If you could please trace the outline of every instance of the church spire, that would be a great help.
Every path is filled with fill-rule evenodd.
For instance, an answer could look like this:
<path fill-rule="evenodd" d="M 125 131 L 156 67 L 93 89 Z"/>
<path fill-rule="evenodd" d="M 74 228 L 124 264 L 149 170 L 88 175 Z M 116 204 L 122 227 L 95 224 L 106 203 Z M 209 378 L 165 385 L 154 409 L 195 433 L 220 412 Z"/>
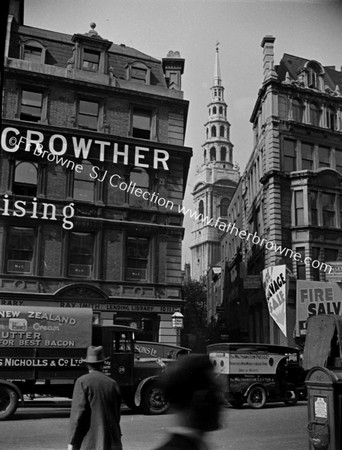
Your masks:
<path fill-rule="evenodd" d="M 219 51 L 219 44 L 220 44 L 217 40 L 216 45 L 216 51 L 215 62 L 214 81 L 214 86 L 220 86 L 221 84 L 221 72 L 220 68 Z"/>
<path fill-rule="evenodd" d="M 215 63 L 213 84 L 210 88 L 210 100 L 208 106 L 208 116 L 205 125 L 205 140 L 202 146 L 203 156 L 203 162 L 198 168 L 195 180 L 195 187 L 193 193 L 193 199 L 196 211 L 198 211 L 200 217 L 209 216 L 215 224 L 218 221 L 228 221 L 227 208 L 239 179 L 239 171 L 234 167 L 233 158 L 233 145 L 230 140 L 230 124 L 227 118 L 227 104 L 224 99 L 224 86 L 222 85 L 219 55 L 219 42 L 215 44 Z M 192 232 L 193 242 L 191 247 L 192 257 L 192 278 L 199 279 L 202 275 L 206 276 L 210 267 L 217 264 L 220 259 L 220 239 L 222 230 L 200 220 L 194 222 L 194 227 Z"/>
<path fill-rule="evenodd" d="M 219 42 L 216 42 L 216 46 L 214 77 L 213 84 L 210 89 L 211 91 L 211 99 L 208 105 L 208 119 L 205 125 L 206 131 L 206 139 L 203 148 L 204 155 L 203 164 L 206 165 L 210 164 L 215 161 L 217 165 L 222 165 L 225 169 L 229 170 L 233 168 L 233 146 L 230 140 L 230 124 L 227 119 L 227 104 L 224 99 L 224 86 L 222 85 L 219 55 Z"/>

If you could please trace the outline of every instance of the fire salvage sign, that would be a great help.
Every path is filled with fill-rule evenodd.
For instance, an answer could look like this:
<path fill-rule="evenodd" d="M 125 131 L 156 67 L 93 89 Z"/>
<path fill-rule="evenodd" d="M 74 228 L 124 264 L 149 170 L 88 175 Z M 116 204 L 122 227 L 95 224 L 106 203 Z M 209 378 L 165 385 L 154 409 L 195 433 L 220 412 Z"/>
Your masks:
<path fill-rule="evenodd" d="M 53 348 L 83 348 L 89 346 L 91 342 L 92 310 L 87 308 L 70 310 L 65 308 L 44 307 L 32 306 L 33 307 L 0 306 L 0 347 Z"/>
<path fill-rule="evenodd" d="M 272 266 L 263 270 L 262 275 L 263 285 L 267 302 L 269 313 L 285 336 L 287 336 L 286 329 L 286 265 L 280 265 L 278 266 Z"/>
<path fill-rule="evenodd" d="M 314 315 L 325 314 L 342 315 L 342 289 L 338 283 L 330 282 L 321 282 L 313 281 L 297 280 L 297 290 L 296 295 L 297 299 L 296 318 L 296 328 L 297 336 L 306 334 L 306 322 L 309 317 Z"/>

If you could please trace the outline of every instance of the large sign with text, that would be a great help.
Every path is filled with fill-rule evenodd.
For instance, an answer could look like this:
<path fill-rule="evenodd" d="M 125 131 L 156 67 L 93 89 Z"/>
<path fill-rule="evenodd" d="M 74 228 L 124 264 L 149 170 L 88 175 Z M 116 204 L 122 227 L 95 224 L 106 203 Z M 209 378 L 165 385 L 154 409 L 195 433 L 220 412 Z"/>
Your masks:
<path fill-rule="evenodd" d="M 59 348 L 87 348 L 91 343 L 92 317 L 92 310 L 87 308 L 81 309 L 66 309 L 50 307 L 28 306 L 0 306 L 0 347 Z"/>
<path fill-rule="evenodd" d="M 125 142 L 118 138 L 115 142 L 109 135 L 108 139 L 104 140 L 59 133 L 52 134 L 51 132 L 44 133 L 41 131 L 19 127 L 7 127 L 2 130 L 1 139 L 1 144 L 3 151 L 13 154 L 19 151 L 30 152 L 35 156 L 46 161 L 52 162 L 79 172 L 83 170 L 82 165 L 74 162 L 90 159 L 101 162 L 108 161 L 114 164 L 133 165 L 137 167 L 169 170 L 168 164 L 169 156 L 168 151 L 162 149 L 152 148 L 151 145 L 135 145 L 129 142 Z M 96 170 L 93 171 L 94 180 L 97 177 Z"/>
<path fill-rule="evenodd" d="M 286 323 L 286 265 L 280 265 L 278 266 L 272 266 L 263 270 L 262 274 L 263 284 L 265 292 L 269 313 L 284 335 L 287 336 Z"/>
<path fill-rule="evenodd" d="M 313 315 L 326 314 L 342 315 L 342 288 L 337 283 L 331 282 L 321 282 L 315 281 L 297 280 L 296 299 L 297 297 L 296 318 L 296 332 L 297 336 L 306 334 L 306 322 L 308 318 Z"/>

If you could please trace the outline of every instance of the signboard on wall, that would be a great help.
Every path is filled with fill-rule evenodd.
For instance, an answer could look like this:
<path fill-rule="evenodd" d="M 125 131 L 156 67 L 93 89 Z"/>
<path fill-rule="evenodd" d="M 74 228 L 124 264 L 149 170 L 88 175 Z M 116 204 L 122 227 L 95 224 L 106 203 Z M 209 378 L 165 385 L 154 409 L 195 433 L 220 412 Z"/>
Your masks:
<path fill-rule="evenodd" d="M 304 335 L 306 334 L 306 322 L 308 318 L 313 315 L 325 314 L 342 315 L 342 288 L 338 283 L 330 282 L 321 282 L 315 281 L 297 280 L 296 299 L 297 299 L 296 316 L 296 332 L 297 336 Z"/>
<path fill-rule="evenodd" d="M 92 310 L 87 308 L 79 309 L 72 309 L 48 307 L 30 306 L 0 306 L 0 347 L 63 348 L 86 348 L 91 344 L 92 322 Z"/>
<path fill-rule="evenodd" d="M 262 271 L 262 275 L 263 285 L 265 292 L 269 313 L 284 335 L 287 336 L 286 325 L 286 265 L 279 265 L 277 266 L 272 266 Z"/>
<path fill-rule="evenodd" d="M 330 282 L 334 282 L 339 283 L 337 282 L 342 282 L 342 262 L 332 261 L 334 262 L 327 262 L 326 264 L 330 266 L 331 266 L 332 270 L 329 272 L 328 270 L 325 274 L 326 278 L 326 280 Z"/>

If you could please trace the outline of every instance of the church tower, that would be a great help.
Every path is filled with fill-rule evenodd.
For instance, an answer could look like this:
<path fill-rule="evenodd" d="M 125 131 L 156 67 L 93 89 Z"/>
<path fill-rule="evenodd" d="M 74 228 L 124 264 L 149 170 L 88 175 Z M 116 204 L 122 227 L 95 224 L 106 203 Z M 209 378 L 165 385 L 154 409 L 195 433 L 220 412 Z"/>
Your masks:
<path fill-rule="evenodd" d="M 191 248 L 192 260 L 191 268 L 192 272 L 192 278 L 197 279 L 206 274 L 208 268 L 220 262 L 220 249 L 219 238 L 222 233 L 217 227 L 218 220 L 223 222 L 227 221 L 227 210 L 229 203 L 239 179 L 239 172 L 233 163 L 233 145 L 230 140 L 230 124 L 227 119 L 227 104 L 224 99 L 224 88 L 222 84 L 219 55 L 219 47 L 217 42 L 216 48 L 214 78 L 211 89 L 211 98 L 208 106 L 208 119 L 205 125 L 205 141 L 202 147 L 203 162 L 197 171 L 195 178 L 195 186 L 192 193 L 193 197 L 194 207 L 200 216 L 198 220 L 194 223 Z"/>

